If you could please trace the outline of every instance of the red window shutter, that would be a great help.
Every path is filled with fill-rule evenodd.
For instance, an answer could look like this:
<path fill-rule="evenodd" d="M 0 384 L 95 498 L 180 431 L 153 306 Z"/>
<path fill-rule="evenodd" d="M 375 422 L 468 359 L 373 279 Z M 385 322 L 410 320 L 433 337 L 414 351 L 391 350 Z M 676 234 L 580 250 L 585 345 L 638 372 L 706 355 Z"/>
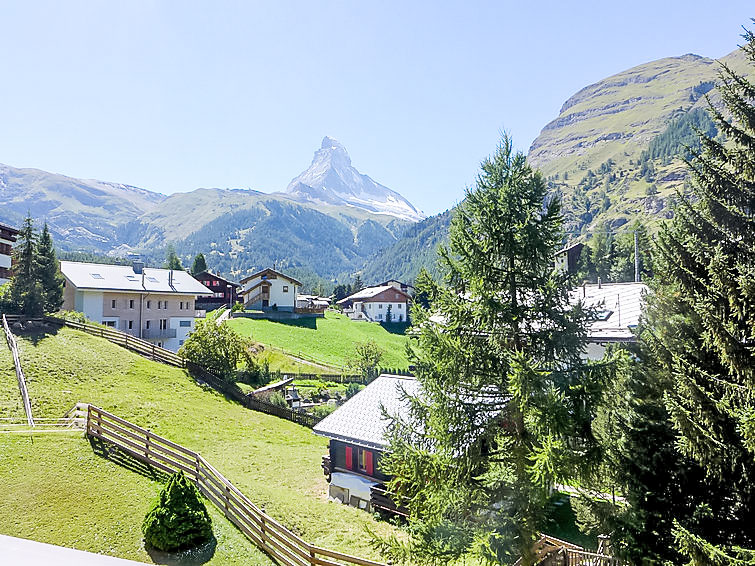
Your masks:
<path fill-rule="evenodd" d="M 373 474 L 373 452 L 365 450 L 364 453 L 365 464 L 365 468 L 366 474 L 372 476 Z"/>
<path fill-rule="evenodd" d="M 348 446 L 346 447 L 345 448 L 345 464 L 347 469 L 352 470 L 353 468 L 352 447 Z"/>

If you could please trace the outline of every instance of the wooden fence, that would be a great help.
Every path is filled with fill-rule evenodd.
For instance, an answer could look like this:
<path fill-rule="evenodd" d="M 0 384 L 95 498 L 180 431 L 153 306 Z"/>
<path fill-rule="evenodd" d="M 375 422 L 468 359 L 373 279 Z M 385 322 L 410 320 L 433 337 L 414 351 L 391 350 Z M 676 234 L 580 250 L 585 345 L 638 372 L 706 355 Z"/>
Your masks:
<path fill-rule="evenodd" d="M 15 337 L 10 330 L 5 313 L 2 316 L 2 323 L 8 346 L 12 353 L 19 388 L 22 399 L 27 421 L 28 427 L 35 427 L 34 421 L 24 374 L 20 362 L 17 345 Z"/>
<path fill-rule="evenodd" d="M 282 566 L 385 566 L 377 562 L 318 547 L 307 542 L 265 513 L 199 454 L 90 404 L 87 413 L 87 434 L 117 446 L 135 458 L 168 473 L 173 473 L 182 470 L 187 477 L 195 482 L 202 494 L 209 500 L 254 543 Z"/>
<path fill-rule="evenodd" d="M 630 562 L 605 554 L 586 550 L 581 547 L 543 533 L 534 548 L 537 558 L 536 565 L 541 566 L 630 566 Z M 515 562 L 515 566 L 521 565 L 521 559 Z"/>

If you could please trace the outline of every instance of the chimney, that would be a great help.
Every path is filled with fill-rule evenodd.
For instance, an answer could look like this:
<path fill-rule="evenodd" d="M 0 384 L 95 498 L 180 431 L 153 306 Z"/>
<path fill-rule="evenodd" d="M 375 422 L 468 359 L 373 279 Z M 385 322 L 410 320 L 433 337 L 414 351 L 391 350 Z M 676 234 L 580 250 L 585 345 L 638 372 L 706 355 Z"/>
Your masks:
<path fill-rule="evenodd" d="M 143 261 L 139 260 L 134 260 L 133 263 L 133 269 L 134 273 L 138 274 L 142 274 L 144 266 L 144 265 Z"/>
<path fill-rule="evenodd" d="M 173 272 L 172 268 L 169 272 L 169 286 L 172 287 L 173 285 Z"/>

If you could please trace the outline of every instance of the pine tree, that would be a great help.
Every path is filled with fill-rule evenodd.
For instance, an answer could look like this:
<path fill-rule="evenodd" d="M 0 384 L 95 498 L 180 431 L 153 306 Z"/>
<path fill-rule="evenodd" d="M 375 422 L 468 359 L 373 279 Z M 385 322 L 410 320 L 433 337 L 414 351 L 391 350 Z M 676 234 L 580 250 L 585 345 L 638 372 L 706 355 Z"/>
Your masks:
<path fill-rule="evenodd" d="M 176 253 L 175 248 L 170 244 L 167 249 L 165 262 L 163 266 L 165 269 L 178 270 L 183 270 L 182 264 Z"/>
<path fill-rule="evenodd" d="M 354 281 L 351 292 L 354 293 L 364 288 L 364 285 L 362 281 L 361 276 L 357 274 Z"/>
<path fill-rule="evenodd" d="M 42 290 L 45 312 L 55 312 L 59 310 L 63 303 L 63 277 L 60 272 L 56 255 L 52 239 L 46 222 L 45 224 L 37 246 L 37 278 L 41 286 Z"/>
<path fill-rule="evenodd" d="M 691 197 L 680 195 L 674 221 L 662 231 L 658 239 L 656 280 L 658 284 L 649 317 L 653 325 L 646 342 L 670 383 L 665 399 L 682 454 L 700 463 L 715 480 L 729 487 L 726 495 L 716 504 L 724 506 L 732 521 L 707 540 L 680 516 L 675 530 L 679 544 L 687 550 L 694 564 L 731 563 L 738 551 L 733 546 L 755 548 L 755 348 L 755 152 L 755 104 L 755 85 L 723 64 L 718 89 L 726 109 L 710 108 L 713 118 L 726 141 L 701 136 L 702 152 L 689 164 L 693 179 Z M 747 31 L 743 49 L 751 65 L 755 66 L 755 36 Z M 752 554 L 742 564 L 752 564 Z"/>
<path fill-rule="evenodd" d="M 10 295 L 11 301 L 17 311 L 28 316 L 38 316 L 44 313 L 44 299 L 43 290 L 37 278 L 38 270 L 37 243 L 38 237 L 33 225 L 33 220 L 28 214 L 18 236 L 19 243 L 14 250 L 14 273 L 11 283 L 11 290 Z"/>
<path fill-rule="evenodd" d="M 506 136 L 494 155 L 484 161 L 474 189 L 468 191 L 451 224 L 450 249 L 440 251 L 445 270 L 444 285 L 424 277 L 418 293 L 432 299 L 428 310 L 416 304 L 413 313 L 419 344 L 411 353 L 423 394 L 410 398 L 412 419 L 392 422 L 389 454 L 383 461 L 383 468 L 394 477 L 390 484 L 395 497 L 409 501 L 411 542 L 404 545 L 393 541 L 385 546 L 395 558 L 447 563 L 469 552 L 497 562 L 512 563 L 521 557 L 525 565 L 534 563 L 533 544 L 543 523 L 551 485 L 576 475 L 588 461 L 586 447 L 590 445 L 588 375 L 579 357 L 585 345 L 585 312 L 568 304 L 566 276 L 553 270 L 553 255 L 561 242 L 561 218 L 559 200 L 546 198 L 547 188 L 542 176 L 527 165 L 524 155 L 513 152 L 511 140 Z"/>
<path fill-rule="evenodd" d="M 207 266 L 205 258 L 203 254 L 199 252 L 194 259 L 191 270 L 191 275 L 195 276 L 207 270 Z"/>

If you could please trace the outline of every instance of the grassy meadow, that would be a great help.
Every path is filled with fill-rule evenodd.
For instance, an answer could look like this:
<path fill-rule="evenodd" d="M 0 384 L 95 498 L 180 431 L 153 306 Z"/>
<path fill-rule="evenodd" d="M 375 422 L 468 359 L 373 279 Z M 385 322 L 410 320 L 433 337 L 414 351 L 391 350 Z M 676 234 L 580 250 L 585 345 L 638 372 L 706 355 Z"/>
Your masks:
<path fill-rule="evenodd" d="M 225 322 L 239 334 L 250 337 L 257 342 L 283 350 L 284 352 L 336 368 L 345 368 L 353 357 L 354 348 L 357 343 L 372 340 L 382 349 L 383 355 L 380 365 L 387 367 L 407 368 L 409 364 L 405 349 L 408 339 L 405 334 L 406 324 L 396 323 L 383 325 L 375 323 L 351 321 L 344 315 L 327 310 L 324 318 L 309 318 L 278 321 L 263 319 L 236 318 Z"/>
<path fill-rule="evenodd" d="M 6 342 L 5 334 L 0 325 L 0 419 L 24 419 L 25 415 L 21 395 L 19 389 L 12 356 Z"/>
<path fill-rule="evenodd" d="M 63 327 L 48 334 L 20 335 L 19 346 L 36 417 L 60 417 L 77 402 L 90 402 L 201 453 L 249 497 L 298 534 L 315 544 L 368 558 L 381 559 L 371 547 L 367 527 L 383 535 L 394 531 L 392 526 L 356 509 L 327 501 L 327 484 L 320 468 L 321 456 L 327 452 L 327 441 L 299 425 L 244 408 L 196 382 L 182 370 L 147 360 L 97 337 Z M 32 519 L 15 526 L 19 505 L 0 505 L 0 532 L 70 546 L 108 551 L 125 557 L 140 556 L 138 527 L 158 486 L 149 484 L 143 476 L 98 457 L 84 438 L 34 437 L 36 445 L 58 446 L 53 450 L 28 451 L 28 439 L 21 435 L 8 435 L 3 438 L 3 462 L 0 466 L 0 485 L 4 492 L 28 493 L 23 497 L 30 497 L 44 484 L 49 497 L 38 497 Z M 80 513 L 81 490 L 90 490 L 105 503 L 94 512 L 116 532 L 123 532 L 123 540 L 112 541 L 57 520 L 65 513 Z M 133 506 L 137 510 L 121 517 L 110 514 L 110 506 Z M 91 470 L 91 475 L 71 475 L 81 466 Z M 50 472 L 68 467 L 66 473 Z"/>

